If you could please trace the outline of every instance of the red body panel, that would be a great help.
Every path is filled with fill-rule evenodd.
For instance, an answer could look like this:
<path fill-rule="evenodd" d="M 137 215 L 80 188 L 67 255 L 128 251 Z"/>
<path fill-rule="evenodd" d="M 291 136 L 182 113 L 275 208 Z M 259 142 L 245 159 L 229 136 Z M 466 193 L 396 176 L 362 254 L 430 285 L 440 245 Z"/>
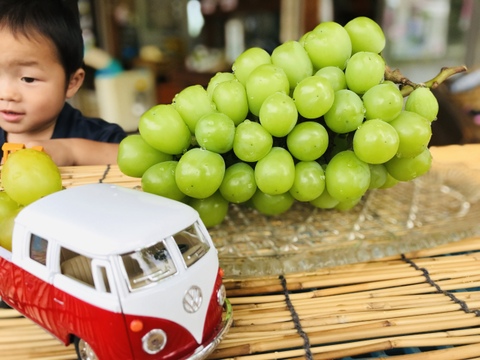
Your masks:
<path fill-rule="evenodd" d="M 201 345 L 206 345 L 217 335 L 222 318 L 223 307 L 218 304 L 217 294 L 223 280 L 218 272 L 213 292 L 210 300 L 208 314 L 205 320 L 202 344 L 198 344 L 190 333 L 183 327 L 173 322 L 156 318 L 116 313 L 95 306 L 57 289 L 52 285 L 25 271 L 9 261 L 0 257 L 0 295 L 4 301 L 32 320 L 46 329 L 67 345 L 72 341 L 71 335 L 77 336 L 88 342 L 100 359 L 144 360 L 163 359 L 173 359 L 177 360 L 188 357 Z M 165 347 L 159 354 L 149 355 L 142 348 L 142 337 L 152 329 L 162 329 L 167 335 L 167 343 Z M 128 328 L 132 320 L 141 320 L 143 324 L 143 331 L 133 332 Z"/>
<path fill-rule="evenodd" d="M 213 293 L 210 300 L 209 307 L 207 312 L 207 316 L 205 320 L 203 336 L 203 341 L 209 342 L 217 333 L 216 329 L 221 321 L 222 321 L 223 307 L 219 305 L 217 299 L 217 295 L 219 290 L 222 285 L 222 279 L 221 272 L 219 269 L 215 283 Z"/>
<path fill-rule="evenodd" d="M 42 280 L 0 257 L 0 273 L 3 281 L 0 285 L 0 294 L 3 300 L 21 313 L 47 330 L 67 345 L 72 341 L 71 335 L 78 336 L 89 343 L 101 359 L 133 359 L 123 314 L 105 310 L 83 301 L 55 288 Z M 104 346 L 104 344 L 114 344 L 114 346 Z"/>

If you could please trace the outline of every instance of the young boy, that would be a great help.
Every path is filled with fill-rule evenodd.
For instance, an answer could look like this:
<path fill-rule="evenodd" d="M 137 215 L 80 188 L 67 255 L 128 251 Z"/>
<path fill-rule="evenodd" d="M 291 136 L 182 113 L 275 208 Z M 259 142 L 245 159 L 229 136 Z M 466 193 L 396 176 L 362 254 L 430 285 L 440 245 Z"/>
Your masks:
<path fill-rule="evenodd" d="M 98 119 L 84 117 L 80 112 L 69 105 L 66 100 L 74 96 L 84 81 L 85 73 L 83 66 L 83 38 L 78 16 L 66 2 L 70 0 L 0 0 L 0 159 L 2 145 L 6 142 L 23 144 L 27 147 L 40 146 L 51 156 L 58 166 L 111 164 L 116 163 L 118 143 L 127 135 L 120 126 Z"/>

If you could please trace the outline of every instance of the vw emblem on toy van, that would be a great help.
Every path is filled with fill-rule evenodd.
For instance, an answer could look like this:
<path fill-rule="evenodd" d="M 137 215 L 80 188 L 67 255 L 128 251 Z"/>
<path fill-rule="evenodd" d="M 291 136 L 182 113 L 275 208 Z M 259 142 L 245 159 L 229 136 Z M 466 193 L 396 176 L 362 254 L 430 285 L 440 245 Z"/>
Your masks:
<path fill-rule="evenodd" d="M 189 313 L 193 313 L 197 312 L 200 308 L 203 300 L 202 292 L 200 288 L 199 287 L 194 285 L 187 292 L 184 297 L 183 302 L 184 309 Z"/>

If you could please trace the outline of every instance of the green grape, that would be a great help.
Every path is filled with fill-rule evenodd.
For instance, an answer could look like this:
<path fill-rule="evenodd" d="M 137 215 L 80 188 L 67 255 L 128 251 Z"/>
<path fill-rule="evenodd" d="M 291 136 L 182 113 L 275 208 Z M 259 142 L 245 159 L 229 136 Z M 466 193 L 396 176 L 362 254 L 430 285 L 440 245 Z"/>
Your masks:
<path fill-rule="evenodd" d="M 405 110 L 417 113 L 425 118 L 430 121 L 436 120 L 439 111 L 439 107 L 438 100 L 429 88 L 425 87 L 421 87 L 414 89 L 407 98 L 405 104 Z"/>
<path fill-rule="evenodd" d="M 191 141 L 191 134 L 189 128 L 185 123 L 180 115 L 173 105 L 169 104 L 159 104 L 149 109 L 140 117 L 139 124 L 139 133 L 148 144 L 154 148 L 166 154 L 178 155 L 183 153 L 189 148 Z"/>
<path fill-rule="evenodd" d="M 398 180 L 393 177 L 387 172 L 387 176 L 385 182 L 382 186 L 379 187 L 379 189 L 386 189 L 391 188 L 398 184 L 399 182 L 399 180 Z M 383 166 L 385 166 L 384 164 Z M 385 168 L 386 170 L 386 167 Z"/>
<path fill-rule="evenodd" d="M 421 153 L 428 145 L 432 135 L 431 122 L 415 112 L 406 111 L 404 110 L 393 120 L 390 123 L 396 130 L 399 136 L 399 146 L 397 156 L 408 158 L 414 157 Z"/>
<path fill-rule="evenodd" d="M 288 151 L 297 159 L 303 161 L 312 161 L 321 157 L 327 150 L 329 143 L 329 136 L 327 131 L 324 126 L 319 123 L 312 121 L 306 121 L 296 125 L 290 133 L 288 134 L 286 139 Z"/>
<path fill-rule="evenodd" d="M 287 192 L 293 185 L 295 178 L 295 165 L 291 154 L 285 149 L 281 147 L 273 147 L 270 152 L 256 163 L 255 168 L 255 180 L 258 188 L 264 193 L 271 195 L 281 194 Z"/>
<path fill-rule="evenodd" d="M 305 42 L 307 37 L 310 35 L 311 31 L 308 31 L 301 35 L 301 36 L 298 41 L 304 48 L 305 46 Z"/>
<path fill-rule="evenodd" d="M 370 52 L 361 51 L 352 55 L 347 64 L 345 71 L 346 82 L 348 88 L 358 94 L 364 94 L 367 90 L 381 82 L 384 78 L 385 66 L 385 61 L 379 54 Z"/>
<path fill-rule="evenodd" d="M 261 159 L 269 153 L 273 145 L 273 139 L 271 134 L 260 124 L 249 120 L 246 120 L 237 126 L 234 138 L 233 149 L 236 156 L 241 160 L 247 162 L 255 162 Z"/>
<path fill-rule="evenodd" d="M 0 247 L 6 248 L 7 250 L 11 251 L 12 243 L 12 236 L 14 220 L 19 211 L 23 208 L 12 200 L 5 191 L 0 191 Z"/>
<path fill-rule="evenodd" d="M 12 210 L 9 214 L 4 216 L 5 217 L 0 217 L 0 246 L 8 250 L 8 251 L 12 251 L 12 238 L 15 218 L 22 208 L 23 207 L 17 207 L 17 209 Z"/>
<path fill-rule="evenodd" d="M 248 78 L 253 70 L 259 66 L 265 64 L 271 64 L 271 58 L 269 53 L 265 50 L 261 48 L 257 47 L 253 47 L 247 49 L 236 58 L 232 65 L 232 69 L 235 76 L 241 84 L 245 86 Z"/>
<path fill-rule="evenodd" d="M 20 205 L 25 206 L 43 197 L 63 189 L 62 188 L 62 178 L 59 169 L 50 156 L 44 152 L 28 148 L 14 151 L 4 163 L 0 174 L 1 178 L 1 183 L 5 191 L 11 199 Z"/>
<path fill-rule="evenodd" d="M 201 199 L 197 199 L 193 198 L 188 201 L 188 205 L 189 205 L 198 212 L 201 219 L 205 226 L 205 227 L 209 228 L 213 227 L 222 223 L 228 213 L 229 204 L 228 201 L 223 198 L 221 194 L 217 191 L 212 195 L 206 198 Z"/>
<path fill-rule="evenodd" d="M 392 120 L 398 116 L 403 108 L 404 103 L 404 99 L 398 87 L 393 83 L 388 81 L 372 87 L 366 91 L 362 98 L 366 112 L 365 113 L 366 119 L 381 119 L 388 122 Z"/>
<path fill-rule="evenodd" d="M 326 187 L 330 195 L 341 202 L 354 200 L 363 196 L 367 190 L 370 184 L 370 170 L 368 164 L 358 158 L 352 150 L 346 150 L 335 155 L 328 164 L 325 171 L 326 183 Z"/>
<path fill-rule="evenodd" d="M 249 165 L 243 162 L 238 162 L 228 167 L 225 172 L 224 178 L 219 188 L 219 191 L 226 200 L 233 203 L 242 203 L 248 201 L 256 191 L 257 187 L 253 168 Z"/>
<path fill-rule="evenodd" d="M 349 21 L 345 26 L 345 28 L 350 37 L 352 45 L 352 52 L 355 53 L 362 51 L 367 51 L 375 53 L 381 53 L 386 44 L 386 41 L 384 33 L 380 25 L 368 17 L 360 16 Z"/>
<path fill-rule="evenodd" d="M 137 134 L 130 134 L 120 142 L 117 157 L 117 165 L 124 175 L 140 178 L 148 168 L 157 163 L 170 160 L 172 159 L 172 155 L 164 153 L 152 147 L 145 141 L 141 135 Z"/>
<path fill-rule="evenodd" d="M 206 198 L 214 194 L 218 189 L 223 179 L 225 171 L 225 162 L 221 155 L 201 148 L 194 148 L 187 151 L 179 160 L 175 172 L 175 180 L 179 189 L 188 196 L 194 198 Z"/>
<path fill-rule="evenodd" d="M 369 188 L 370 189 L 374 189 L 379 188 L 385 185 L 387 180 L 388 174 L 388 173 L 384 164 L 369 164 L 370 171 L 371 177 Z"/>
<path fill-rule="evenodd" d="M 197 210 L 208 228 L 220 224 L 227 215 L 229 203 L 249 203 L 262 214 L 277 215 L 286 212 L 295 201 L 307 202 L 320 209 L 348 210 L 357 205 L 368 189 L 387 189 L 402 181 L 409 181 L 429 171 L 432 161 L 428 146 L 432 133 L 431 123 L 438 115 L 438 101 L 428 87 L 417 87 L 405 100 L 397 84 L 384 80 L 386 64 L 381 54 L 385 47 L 385 36 L 379 24 L 367 17 L 359 16 L 343 26 L 333 21 L 320 23 L 311 31 L 304 33 L 298 41 L 287 41 L 275 48 L 271 54 L 259 47 L 250 48 L 239 55 L 232 65 L 232 72 L 217 72 L 210 80 L 206 88 L 200 85 L 189 86 L 177 94 L 170 105 L 156 105 L 142 115 L 139 122 L 139 134 L 129 136 L 120 143 L 117 160 L 120 170 L 128 176 L 142 177 L 142 190 L 188 203 Z M 2 215 L 2 198 L 0 192 L 0 222 Z M 318 163 L 319 159 L 330 162 L 322 166 Z M 247 119 L 249 112 L 255 121 Z"/>
<path fill-rule="evenodd" d="M 0 191 L 0 219 L 4 218 L 11 214 L 15 211 L 19 209 L 20 205 L 10 198 L 10 196 L 4 191 Z"/>
<path fill-rule="evenodd" d="M 363 198 L 361 197 L 359 198 L 349 200 L 341 201 L 335 206 L 335 209 L 341 211 L 346 211 L 350 210 L 356 206 L 360 201 Z"/>
<path fill-rule="evenodd" d="M 325 175 L 322 167 L 317 161 L 300 161 L 295 166 L 295 177 L 294 182 L 289 191 L 294 198 L 299 201 L 306 202 L 311 201 L 319 197 L 323 192 L 325 188 Z"/>
<path fill-rule="evenodd" d="M 290 87 L 292 89 L 303 79 L 313 74 L 313 67 L 308 54 L 303 46 L 299 42 L 291 40 L 284 43 L 276 47 L 273 51 L 271 56 L 271 60 L 274 65 L 278 66 L 284 70 L 289 81 Z"/>
<path fill-rule="evenodd" d="M 196 123 L 201 116 L 215 111 L 215 107 L 211 99 L 208 95 L 204 87 L 200 85 L 192 85 L 185 88 L 176 94 L 172 102 L 173 107 L 175 108 L 182 118 L 192 134 L 194 135 Z"/>
<path fill-rule="evenodd" d="M 235 135 L 235 125 L 232 119 L 223 113 L 211 113 L 205 115 L 198 120 L 195 131 L 195 137 L 198 143 L 202 148 L 221 154 L 228 152 L 232 149 Z"/>
<path fill-rule="evenodd" d="M 225 114 L 232 119 L 235 125 L 237 125 L 244 121 L 249 111 L 247 96 L 245 88 L 238 80 L 234 79 L 234 80 L 225 81 L 217 85 L 213 93 L 212 99 L 218 111 Z"/>
<path fill-rule="evenodd" d="M 159 163 L 152 166 L 144 172 L 141 180 L 142 190 L 146 192 L 158 195 L 179 201 L 185 200 L 186 196 L 178 187 L 175 178 L 175 171 L 179 161 L 170 160 Z"/>
<path fill-rule="evenodd" d="M 321 23 L 314 28 L 303 41 L 305 49 L 307 52 L 315 68 L 318 69 L 328 66 L 336 66 L 343 70 L 352 53 L 352 46 L 350 38 L 344 27 L 333 21 Z"/>
<path fill-rule="evenodd" d="M 342 89 L 335 92 L 333 104 L 324 117 L 325 122 L 328 128 L 338 134 L 344 134 L 356 130 L 361 125 L 364 120 L 364 116 L 365 110 L 362 99 L 354 92 L 348 89 Z"/>
<path fill-rule="evenodd" d="M 293 99 L 288 95 L 282 92 L 277 92 L 266 98 L 260 109 L 259 116 L 259 120 L 261 124 L 272 136 L 279 137 L 284 137 L 293 129 L 297 122 L 298 118 L 298 113 Z"/>
<path fill-rule="evenodd" d="M 272 64 L 265 64 L 259 66 L 253 70 L 247 80 L 245 85 L 250 112 L 258 117 L 261 106 L 266 98 L 270 95 L 277 92 L 283 92 L 288 94 L 290 85 L 287 76 L 282 68 L 279 67 Z"/>
<path fill-rule="evenodd" d="M 358 158 L 363 161 L 372 164 L 382 164 L 389 160 L 395 156 L 399 147 L 399 137 L 394 127 L 385 121 L 378 119 L 372 119 L 364 122 L 355 132 L 353 139 L 353 149 Z"/>
<path fill-rule="evenodd" d="M 215 90 L 217 85 L 221 83 L 227 81 L 234 80 L 236 79 L 235 75 L 231 72 L 218 72 L 213 76 L 211 77 L 207 85 L 206 92 L 210 99 L 212 99 L 214 90 Z"/>
<path fill-rule="evenodd" d="M 328 66 L 320 69 L 313 75 L 317 76 L 321 76 L 329 80 L 330 84 L 335 92 L 342 89 L 346 89 L 347 85 L 346 84 L 345 74 L 343 70 L 335 66 Z"/>
<path fill-rule="evenodd" d="M 293 92 L 293 97 L 299 114 L 308 119 L 315 119 L 324 115 L 331 107 L 334 101 L 334 91 L 328 79 L 318 76 L 311 76 L 302 80 L 295 88 Z"/>
<path fill-rule="evenodd" d="M 289 192 L 281 194 L 273 195 L 263 193 L 261 190 L 257 189 L 251 200 L 254 208 L 262 214 L 270 216 L 279 215 L 284 213 L 290 209 L 293 204 L 295 200 Z"/>
<path fill-rule="evenodd" d="M 385 165 L 388 172 L 392 177 L 399 181 L 410 181 L 420 176 L 426 174 L 430 170 L 432 161 L 432 157 L 430 152 L 428 148 L 425 148 L 420 154 L 412 158 L 403 158 L 396 156 L 387 162 Z"/>
<path fill-rule="evenodd" d="M 325 188 L 321 195 L 314 199 L 309 202 L 311 205 L 317 208 L 324 209 L 332 209 L 339 204 L 339 200 L 336 199 L 331 196 L 328 192 L 326 188 Z"/>

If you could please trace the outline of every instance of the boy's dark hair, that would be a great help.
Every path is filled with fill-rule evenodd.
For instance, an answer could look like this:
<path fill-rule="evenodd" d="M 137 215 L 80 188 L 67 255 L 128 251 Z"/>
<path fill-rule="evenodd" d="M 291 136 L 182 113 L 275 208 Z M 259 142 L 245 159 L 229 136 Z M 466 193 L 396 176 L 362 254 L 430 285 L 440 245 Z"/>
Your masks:
<path fill-rule="evenodd" d="M 47 38 L 52 41 L 56 49 L 58 57 L 65 71 L 67 79 L 78 69 L 83 66 L 83 59 L 84 53 L 82 32 L 79 20 L 77 0 L 0 0 L 0 28 L 11 30 L 14 35 L 20 34 L 29 38 L 38 34 Z"/>

